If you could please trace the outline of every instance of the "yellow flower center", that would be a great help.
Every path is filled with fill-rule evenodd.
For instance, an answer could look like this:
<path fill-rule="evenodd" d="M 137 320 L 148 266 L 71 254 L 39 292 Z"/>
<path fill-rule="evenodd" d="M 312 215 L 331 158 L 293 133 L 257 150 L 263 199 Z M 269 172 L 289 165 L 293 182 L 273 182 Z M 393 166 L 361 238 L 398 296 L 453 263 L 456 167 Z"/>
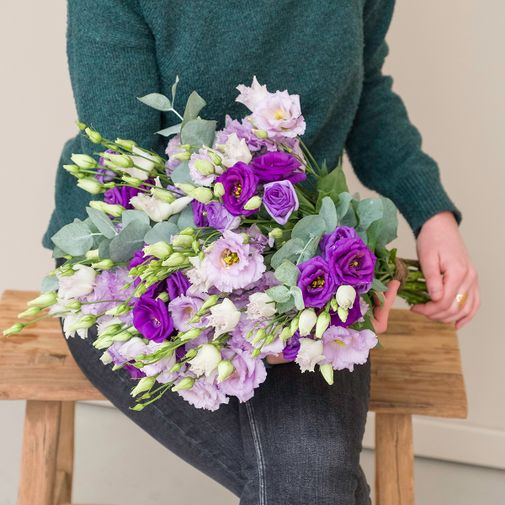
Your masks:
<path fill-rule="evenodd" d="M 319 276 L 311 282 L 310 286 L 314 289 L 318 288 L 322 288 L 325 284 L 325 280 L 323 276 Z"/>
<path fill-rule="evenodd" d="M 242 185 L 239 183 L 238 183 L 233 187 L 232 194 L 237 198 L 239 198 L 241 195 L 242 189 Z"/>
<path fill-rule="evenodd" d="M 274 117 L 276 120 L 280 120 L 285 119 L 284 112 L 282 109 L 277 109 L 274 113 Z"/>
<path fill-rule="evenodd" d="M 224 263 L 228 266 L 231 266 L 241 261 L 237 253 L 228 249 L 225 249 L 222 254 L 222 259 Z"/>

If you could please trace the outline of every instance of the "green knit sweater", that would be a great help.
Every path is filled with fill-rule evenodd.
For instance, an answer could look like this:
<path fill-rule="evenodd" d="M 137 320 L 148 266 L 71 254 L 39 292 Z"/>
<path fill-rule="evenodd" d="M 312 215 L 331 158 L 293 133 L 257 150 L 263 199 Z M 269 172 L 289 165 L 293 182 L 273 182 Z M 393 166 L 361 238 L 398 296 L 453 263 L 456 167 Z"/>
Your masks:
<path fill-rule="evenodd" d="M 451 210 L 460 220 L 460 215 L 442 187 L 436 163 L 421 150 L 421 136 L 410 122 L 402 101 L 392 90 L 392 78 L 382 75 L 382 68 L 388 49 L 384 39 L 393 13 L 394 0 L 69 0 L 68 5 L 68 63 L 79 118 L 109 137 L 131 138 L 143 146 L 161 151 L 165 140 L 153 133 L 172 124 L 174 117 L 149 108 L 137 101 L 136 97 L 157 91 L 168 95 L 176 74 L 181 77 L 176 108 L 182 109 L 185 97 L 195 88 L 209 103 L 202 113 L 203 117 L 224 120 L 225 113 L 239 118 L 247 112 L 244 106 L 235 102 L 237 83 L 250 84 L 253 74 L 271 90 L 284 89 L 300 95 L 302 110 L 308 126 L 303 140 L 321 162 L 325 157 L 331 167 L 345 148 L 358 177 L 365 185 L 392 199 L 416 234 L 427 219 L 440 211 Z M 75 179 L 60 168 L 74 152 L 92 152 L 97 148 L 79 135 L 65 144 L 56 180 L 56 206 L 44 239 L 44 246 L 51 247 L 50 237 L 62 226 L 83 215 L 89 195 L 75 186 Z"/>

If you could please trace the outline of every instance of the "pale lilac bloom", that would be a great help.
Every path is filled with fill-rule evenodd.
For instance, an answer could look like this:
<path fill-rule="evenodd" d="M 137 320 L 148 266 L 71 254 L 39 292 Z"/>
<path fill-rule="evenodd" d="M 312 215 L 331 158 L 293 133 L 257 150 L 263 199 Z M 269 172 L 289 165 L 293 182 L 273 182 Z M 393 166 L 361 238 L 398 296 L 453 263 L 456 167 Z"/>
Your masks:
<path fill-rule="evenodd" d="M 181 144 L 180 134 L 177 134 L 170 139 L 167 145 L 165 152 L 168 157 L 166 164 L 167 173 L 170 173 L 182 162 L 174 157 L 174 155 L 185 151 L 180 148 Z"/>
<path fill-rule="evenodd" d="M 219 389 L 224 393 L 231 396 L 236 396 L 240 402 L 248 401 L 254 394 L 254 389 L 258 387 L 266 378 L 266 371 L 265 366 L 262 360 L 258 358 L 254 358 L 247 352 L 240 350 L 233 351 L 229 349 L 222 350 L 223 359 L 229 359 L 236 370 L 225 380 L 219 384 Z"/>
<path fill-rule="evenodd" d="M 221 238 L 216 241 L 206 250 L 205 257 L 202 263 L 203 268 L 203 272 L 208 282 L 222 292 L 230 292 L 236 289 L 240 289 L 255 281 L 259 280 L 266 269 L 263 260 L 263 256 L 257 253 L 256 249 L 245 243 L 242 235 L 226 230 Z"/>
<path fill-rule="evenodd" d="M 203 304 L 203 300 L 197 297 L 184 295 L 182 295 L 175 298 L 168 303 L 168 308 L 173 320 L 175 328 L 180 331 L 187 331 L 197 325 L 189 323 Z"/>
<path fill-rule="evenodd" d="M 329 363 L 337 370 L 347 369 L 352 372 L 355 364 L 365 364 L 369 355 L 369 351 L 377 345 L 378 340 L 376 334 L 370 330 L 363 330 L 359 331 L 339 326 L 332 326 L 323 334 L 324 353 L 327 363 Z"/>
<path fill-rule="evenodd" d="M 203 377 L 194 382 L 194 386 L 190 389 L 178 391 L 178 394 L 196 408 L 202 408 L 207 410 L 214 411 L 218 409 L 220 405 L 229 403 L 229 399 L 218 387 L 214 380 Z"/>
<path fill-rule="evenodd" d="M 201 148 L 198 152 L 192 154 L 188 163 L 189 171 L 191 178 L 196 185 L 203 186 L 211 186 L 214 181 L 216 177 L 217 170 L 213 173 L 205 175 L 200 172 L 197 168 L 195 164 L 196 160 L 201 160 L 206 161 L 212 164 L 212 162 L 208 155 L 207 149 Z"/>

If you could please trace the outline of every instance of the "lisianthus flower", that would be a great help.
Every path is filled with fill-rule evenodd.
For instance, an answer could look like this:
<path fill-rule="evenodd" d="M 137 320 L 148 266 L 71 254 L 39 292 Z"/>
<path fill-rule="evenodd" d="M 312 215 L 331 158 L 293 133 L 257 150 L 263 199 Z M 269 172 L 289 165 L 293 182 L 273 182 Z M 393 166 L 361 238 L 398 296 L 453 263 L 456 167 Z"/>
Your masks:
<path fill-rule="evenodd" d="M 263 148 L 278 149 L 274 142 L 258 138 L 253 132 L 253 127 L 250 121 L 246 119 L 240 121 L 233 119 L 228 115 L 225 116 L 225 127 L 221 130 L 216 132 L 215 141 L 215 145 L 225 144 L 228 138 L 231 134 L 235 134 L 240 139 L 244 139 L 249 150 L 255 152 L 260 150 Z"/>
<path fill-rule="evenodd" d="M 203 304 L 203 299 L 191 296 L 182 295 L 172 299 L 168 305 L 169 313 L 171 314 L 175 328 L 180 331 L 187 331 L 193 327 L 190 321 L 195 315 Z"/>
<path fill-rule="evenodd" d="M 197 376 L 204 375 L 208 377 L 215 371 L 220 361 L 222 360 L 221 353 L 215 345 L 208 343 L 202 345 L 198 351 L 196 356 L 188 362 L 191 368 L 191 371 Z"/>
<path fill-rule="evenodd" d="M 229 398 L 220 390 L 214 380 L 209 380 L 204 377 L 196 381 L 195 382 L 191 389 L 188 389 L 177 391 L 181 397 L 195 407 L 213 411 L 217 410 L 222 404 L 226 404 L 229 402 Z"/>
<path fill-rule="evenodd" d="M 170 301 L 181 295 L 186 295 L 187 291 L 190 286 L 189 281 L 187 277 L 184 273 L 180 271 L 176 271 L 168 276 L 166 280 L 166 286 Z"/>
<path fill-rule="evenodd" d="M 174 328 L 174 324 L 172 318 L 169 313 L 166 303 L 159 299 L 154 299 L 149 296 L 143 295 L 138 299 L 133 308 L 133 325 L 145 338 L 157 342 L 161 342 L 167 339 L 172 335 Z"/>
<path fill-rule="evenodd" d="M 275 303 L 272 299 L 267 293 L 263 292 L 255 292 L 249 296 L 249 302 L 247 306 L 246 315 L 251 319 L 256 320 L 261 319 L 270 318 L 275 315 L 276 311 Z"/>
<path fill-rule="evenodd" d="M 321 239 L 319 246 L 323 252 L 323 253 L 334 245 L 339 241 L 344 239 L 355 238 L 359 238 L 359 236 L 354 228 L 346 226 L 337 226 L 334 231 L 330 234 L 325 234 Z"/>
<path fill-rule="evenodd" d="M 263 204 L 270 215 L 276 222 L 282 225 L 286 224 L 293 212 L 299 209 L 299 204 L 298 198 L 292 183 L 288 180 L 283 180 L 269 183 L 264 185 Z"/>
<path fill-rule="evenodd" d="M 228 230 L 223 232 L 223 236 L 217 240 L 206 250 L 204 259 L 202 265 L 204 274 L 208 283 L 214 286 L 221 292 L 230 292 L 236 289 L 241 289 L 253 282 L 259 280 L 266 269 L 261 255 L 257 254 L 255 249 L 248 244 L 244 243 L 244 237 L 241 235 Z"/>
<path fill-rule="evenodd" d="M 168 159 L 166 163 L 166 167 L 168 175 L 182 162 L 173 156 L 184 151 L 185 150 L 181 148 L 181 144 L 180 133 L 172 137 L 168 142 L 165 151 L 167 155 Z"/>
<path fill-rule="evenodd" d="M 219 152 L 222 160 L 222 165 L 229 168 L 240 162 L 247 164 L 251 161 L 252 155 L 246 143 L 245 139 L 238 137 L 236 133 L 231 133 L 226 139 L 225 143 L 221 144 L 215 144 L 215 146 Z"/>
<path fill-rule="evenodd" d="M 224 298 L 222 302 L 210 308 L 210 316 L 207 317 L 207 325 L 215 328 L 214 337 L 216 338 L 221 335 L 231 331 L 239 322 L 241 315 L 233 303 L 229 298 Z"/>
<path fill-rule="evenodd" d="M 265 183 L 284 180 L 288 180 L 294 184 L 303 181 L 306 177 L 300 162 L 296 157 L 286 152 L 279 151 L 277 152 L 268 152 L 254 158 L 250 164 L 255 175 L 260 183 Z"/>
<path fill-rule="evenodd" d="M 58 283 L 58 298 L 63 299 L 78 298 L 90 294 L 93 290 L 95 284 L 96 272 L 93 268 L 80 264 L 78 264 L 73 266 L 74 273 L 70 276 L 66 275 L 64 276 L 57 273 Z"/>
<path fill-rule="evenodd" d="M 248 202 L 249 199 L 255 195 L 258 183 L 257 178 L 250 166 L 242 162 L 238 162 L 215 180 L 222 183 L 224 188 L 225 192 L 222 198 L 225 208 L 234 216 L 238 216 L 243 215 L 247 216 L 257 212 L 257 209 L 251 210 L 244 209 L 244 205 Z"/>
<path fill-rule="evenodd" d="M 290 339 L 287 340 L 285 348 L 283 350 L 283 358 L 288 361 L 294 361 L 297 355 L 300 348 L 300 334 L 297 330 Z"/>
<path fill-rule="evenodd" d="M 240 218 L 237 216 L 233 216 L 220 202 L 210 202 L 207 204 L 203 204 L 194 200 L 192 203 L 195 225 L 199 227 L 211 227 L 220 231 L 236 229 L 240 224 Z"/>
<path fill-rule="evenodd" d="M 335 284 L 331 274 L 328 263 L 320 256 L 316 256 L 298 265 L 300 273 L 298 280 L 298 287 L 301 289 L 305 306 L 308 307 L 321 308 L 331 299 L 335 292 Z"/>
<path fill-rule="evenodd" d="M 210 186 L 216 178 L 216 168 L 209 157 L 207 148 L 201 148 L 197 153 L 193 153 L 190 158 L 188 164 L 190 176 L 194 183 L 200 186 Z M 199 166 L 198 162 L 204 162 L 206 170 L 204 172 Z"/>
<path fill-rule="evenodd" d="M 130 203 L 135 209 L 143 211 L 148 215 L 150 219 L 156 222 L 160 222 L 166 220 L 171 216 L 180 213 L 192 200 L 192 198 L 187 196 L 178 198 L 174 202 L 170 203 L 165 202 L 151 195 L 143 193 L 139 193 L 139 194 L 130 199 Z"/>
<path fill-rule="evenodd" d="M 130 203 L 130 199 L 139 194 L 142 191 L 138 188 L 127 186 L 116 186 L 116 187 L 106 190 L 104 194 L 104 202 L 110 204 L 118 204 L 122 206 L 126 209 L 132 209 L 133 207 Z"/>
<path fill-rule="evenodd" d="M 357 237 L 337 240 L 332 246 L 326 246 L 325 255 L 334 281 L 336 285 L 349 285 L 354 287 L 358 293 L 365 293 L 371 288 L 373 281 L 376 258 L 372 251 L 368 248 L 361 238 Z"/>
<path fill-rule="evenodd" d="M 323 351 L 323 344 L 322 340 L 314 340 L 310 338 L 300 338 L 299 341 L 300 346 L 295 361 L 300 366 L 301 372 L 310 371 L 314 371 L 315 365 L 323 362 L 325 358 Z"/>
<path fill-rule="evenodd" d="M 347 369 L 352 372 L 355 364 L 365 364 L 368 358 L 370 349 L 376 346 L 378 341 L 377 337 L 373 331 L 369 330 L 363 330 L 359 331 L 338 326 L 330 326 L 323 336 L 322 341 L 324 345 L 324 354 L 326 358 L 326 362 L 331 363 L 334 369 L 338 370 Z"/>
<path fill-rule="evenodd" d="M 266 371 L 265 366 L 262 360 L 257 358 L 253 358 L 250 353 L 241 350 L 233 351 L 225 348 L 222 352 L 223 358 L 230 360 L 235 370 L 229 377 L 219 384 L 219 389 L 226 394 L 232 396 L 236 396 L 240 402 L 248 401 L 254 394 L 254 389 L 258 387 L 266 378 Z"/>
<path fill-rule="evenodd" d="M 255 75 L 253 78 L 251 86 L 247 86 L 242 84 L 238 85 L 236 88 L 240 93 L 236 99 L 237 102 L 242 103 L 252 111 L 268 98 L 269 94 L 266 85 L 260 85 Z"/>

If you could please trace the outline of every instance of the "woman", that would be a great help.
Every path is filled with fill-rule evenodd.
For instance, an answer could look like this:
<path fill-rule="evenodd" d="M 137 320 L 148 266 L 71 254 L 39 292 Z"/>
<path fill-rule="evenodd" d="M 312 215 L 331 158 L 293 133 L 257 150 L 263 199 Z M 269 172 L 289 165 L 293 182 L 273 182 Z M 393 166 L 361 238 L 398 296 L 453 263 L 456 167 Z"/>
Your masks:
<path fill-rule="evenodd" d="M 186 96 L 194 88 L 210 102 L 204 111 L 208 117 L 239 116 L 242 110 L 235 100 L 234 85 L 249 82 L 254 74 L 271 89 L 284 89 L 299 94 L 308 128 L 303 138 L 312 152 L 332 166 L 345 148 L 356 172 L 364 184 L 393 199 L 416 235 L 419 256 L 433 301 L 412 310 L 437 320 L 456 323 L 458 328 L 470 320 L 479 306 L 477 279 L 458 230 L 460 214 L 442 188 L 436 163 L 422 151 L 419 133 L 409 121 L 401 99 L 391 91 L 392 80 L 381 73 L 387 49 L 384 39 L 393 13 L 394 0 L 287 1 L 249 1 L 75 0 L 69 2 L 68 51 L 70 73 L 79 117 L 106 135 L 133 138 L 143 146 L 163 150 L 163 140 L 152 133 L 168 126 L 170 118 L 140 104 L 134 97 L 157 91 L 167 94 L 176 74 L 182 77 L 177 96 Z M 241 404 L 232 401 L 215 412 L 196 410 L 176 395 L 165 395 L 162 400 L 141 412 L 130 412 L 130 377 L 102 366 L 90 340 L 71 339 L 68 346 L 86 375 L 115 405 L 162 444 L 239 496 L 241 505 L 370 504 L 368 485 L 358 463 L 368 404 L 370 363 L 335 374 L 335 385 L 330 388 L 318 374 L 300 374 L 296 364 L 274 365 L 251 401 Z M 62 225 L 83 214 L 88 195 L 75 187 L 72 177 L 60 169 L 57 177 L 56 208 L 43 243 L 49 248 L 51 235 Z M 386 304 L 375 312 L 377 331 L 384 331 L 397 286 L 391 284 Z M 94 151 L 81 135 L 66 143 L 60 167 L 73 152 Z"/>

